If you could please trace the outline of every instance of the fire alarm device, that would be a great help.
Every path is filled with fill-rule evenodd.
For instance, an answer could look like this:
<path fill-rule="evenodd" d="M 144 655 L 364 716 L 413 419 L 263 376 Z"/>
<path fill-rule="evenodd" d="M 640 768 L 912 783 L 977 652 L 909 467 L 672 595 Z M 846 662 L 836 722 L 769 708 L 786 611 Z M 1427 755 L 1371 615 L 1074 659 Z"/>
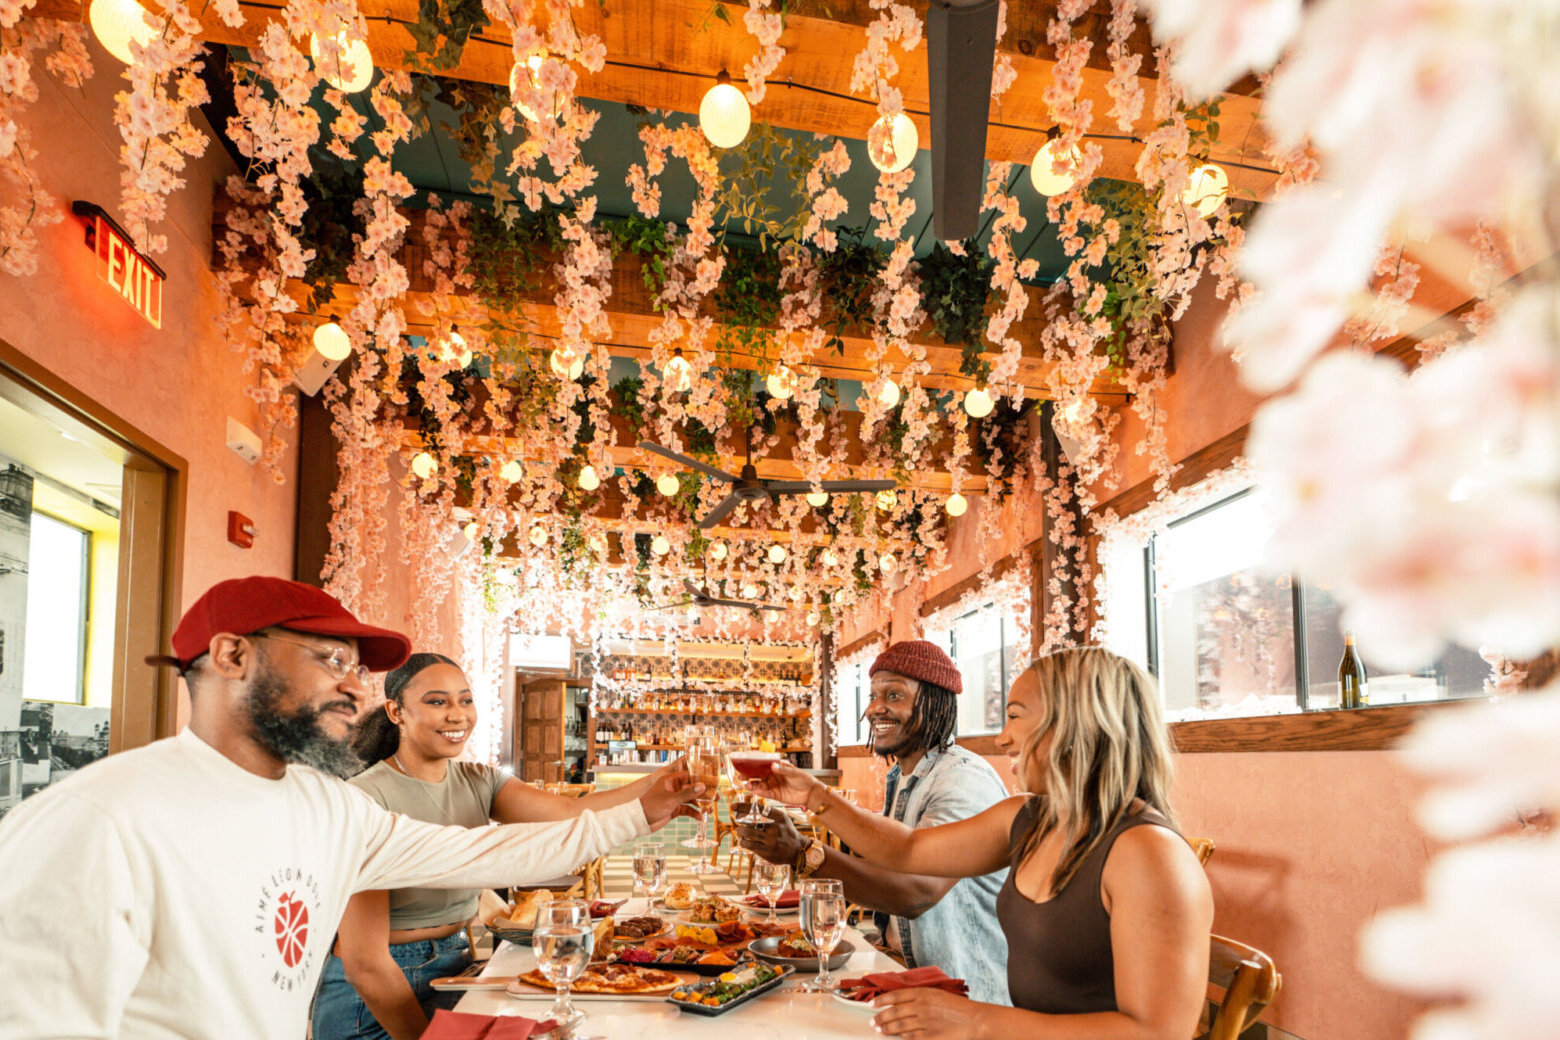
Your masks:
<path fill-rule="evenodd" d="M 230 543 L 245 549 L 252 547 L 256 533 L 256 528 L 250 519 L 235 511 L 230 511 L 228 515 L 227 538 Z"/>

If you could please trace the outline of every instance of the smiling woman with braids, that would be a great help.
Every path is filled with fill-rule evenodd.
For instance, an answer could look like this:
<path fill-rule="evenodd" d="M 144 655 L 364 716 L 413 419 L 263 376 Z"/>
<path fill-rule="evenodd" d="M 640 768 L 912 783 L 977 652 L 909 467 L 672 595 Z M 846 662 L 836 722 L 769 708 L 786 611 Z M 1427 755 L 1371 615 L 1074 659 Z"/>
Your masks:
<path fill-rule="evenodd" d="M 457 662 L 436 653 L 417 653 L 385 677 L 386 704 L 363 722 L 355 747 L 369 767 L 350 781 L 389 810 L 430 822 L 483 828 L 490 820 L 502 823 L 561 820 L 635 799 L 668 773 L 683 769 L 680 761 L 625 787 L 576 799 L 543 792 L 495 768 L 459 760 L 477 718 L 469 683 Z M 405 1040 L 421 1036 L 433 1009 L 452 1003 L 429 987 L 431 979 L 459 973 L 470 961 L 464 928 L 477 911 L 477 890 L 406 889 L 361 892 L 352 897 L 342 921 L 335 949 L 326 964 L 312 1014 L 314 1040 L 390 1037 Z"/>
<path fill-rule="evenodd" d="M 1175 830 L 1169 802 L 1170 753 L 1153 680 L 1130 662 L 1096 646 L 1049 654 L 1018 676 L 1009 690 L 1006 726 L 996 740 L 1029 795 L 1010 798 L 966 820 L 914 830 L 893 819 L 857 809 L 806 774 L 780 762 L 760 792 L 809 809 L 865 860 L 909 872 L 942 877 L 968 877 L 1011 866 L 995 906 L 1008 946 L 1007 977 L 1013 1008 L 974 1001 L 937 989 L 894 990 L 877 998 L 874 1025 L 885 1035 L 927 1040 L 958 1037 L 1115 1040 L 1193 1035 L 1205 996 L 1213 908 L 1208 882 L 1189 846 Z"/>

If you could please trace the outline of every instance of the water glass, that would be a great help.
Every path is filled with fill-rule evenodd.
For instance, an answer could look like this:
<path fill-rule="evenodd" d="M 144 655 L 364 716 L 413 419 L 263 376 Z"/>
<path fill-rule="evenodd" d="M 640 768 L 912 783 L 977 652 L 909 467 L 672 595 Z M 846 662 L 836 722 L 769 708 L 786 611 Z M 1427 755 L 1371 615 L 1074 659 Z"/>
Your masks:
<path fill-rule="evenodd" d="M 838 986 L 828 971 L 827 960 L 843 936 L 847 909 L 841 881 L 834 879 L 808 879 L 802 882 L 800 892 L 800 907 L 801 925 L 806 937 L 818 952 L 819 968 L 817 977 L 801 987 L 805 992 L 832 993 Z"/>
<path fill-rule="evenodd" d="M 546 1014 L 561 1025 L 573 1026 L 585 1016 L 573 1006 L 570 999 L 570 986 L 584 971 L 593 953 L 594 937 L 588 902 L 578 899 L 563 899 L 544 904 L 539 909 L 533 937 L 533 946 L 539 971 L 557 987 L 557 999 Z"/>
<path fill-rule="evenodd" d="M 655 899 L 666 882 L 666 858 L 664 845 L 656 841 L 643 841 L 635 844 L 633 854 L 633 869 L 635 890 L 645 894 L 647 900 L 646 913 L 654 912 Z"/>
<path fill-rule="evenodd" d="M 771 863 L 755 856 L 754 869 L 754 878 L 755 886 L 768 905 L 769 911 L 767 923 L 773 925 L 777 923 L 775 908 L 775 902 L 778 896 L 785 891 L 790 882 L 791 870 L 789 864 L 779 863 Z"/>

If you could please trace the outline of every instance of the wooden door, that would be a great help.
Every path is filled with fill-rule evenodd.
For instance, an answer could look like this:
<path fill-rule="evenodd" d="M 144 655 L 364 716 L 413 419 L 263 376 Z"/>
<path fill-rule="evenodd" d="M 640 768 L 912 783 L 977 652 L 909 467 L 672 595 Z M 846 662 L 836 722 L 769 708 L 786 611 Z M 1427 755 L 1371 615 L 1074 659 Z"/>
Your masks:
<path fill-rule="evenodd" d="M 563 715 L 564 685 L 561 680 L 547 679 L 525 684 L 520 690 L 520 779 L 527 780 L 561 781 L 563 777 Z"/>

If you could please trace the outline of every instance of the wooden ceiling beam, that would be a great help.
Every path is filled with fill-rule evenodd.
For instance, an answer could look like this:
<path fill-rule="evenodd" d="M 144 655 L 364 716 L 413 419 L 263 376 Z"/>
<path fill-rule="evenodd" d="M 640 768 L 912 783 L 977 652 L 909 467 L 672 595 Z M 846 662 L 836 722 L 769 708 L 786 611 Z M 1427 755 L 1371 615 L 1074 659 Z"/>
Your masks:
<path fill-rule="evenodd" d="M 607 65 L 597 74 L 580 71 L 579 96 L 692 114 L 722 68 L 737 77 L 758 46 L 734 13 L 729 22 L 711 16 L 710 0 L 615 0 L 581 5 L 573 10 L 579 32 L 601 36 L 607 47 Z M 768 94 L 754 113 L 754 120 L 793 130 L 863 139 L 877 117 L 875 97 L 851 93 L 852 63 L 866 41 L 864 26 L 877 16 L 866 0 L 831 0 L 827 3 L 803 3 L 788 10 L 781 42 L 786 57 L 767 81 Z M 1028 165 L 1054 123 L 1043 97 L 1057 69 L 1044 38 L 1053 3 L 1009 4 L 1009 29 L 1002 48 L 1011 59 L 1018 78 L 1005 96 L 992 102 L 987 141 L 987 158 Z M 1091 12 L 1077 23 L 1077 35 L 1096 39 L 1090 65 L 1083 70 L 1081 99 L 1093 105 L 1096 138 L 1104 154 L 1100 176 L 1134 182 L 1143 140 L 1154 127 L 1152 100 L 1158 80 L 1146 74 L 1137 78 L 1149 102 L 1128 133 L 1110 120 L 1109 69 L 1101 67 L 1104 44 L 1101 18 Z M 1222 95 L 1219 140 L 1211 146 L 1210 157 L 1226 166 L 1232 193 L 1265 199 L 1277 181 L 1264 152 L 1265 137 L 1257 121 L 1258 99 L 1238 92 Z M 417 0 L 362 0 L 370 50 L 377 68 L 403 70 L 414 43 L 405 25 L 417 21 Z M 472 37 L 450 77 L 496 84 L 508 83 L 512 64 L 508 35 L 499 26 Z M 900 67 L 896 82 L 924 147 L 931 141 L 925 42 L 911 54 L 893 48 Z M 253 48 L 267 24 L 281 17 L 277 5 L 240 2 L 245 21 L 237 29 L 224 24 L 208 4 L 200 14 L 203 40 Z M 81 0 L 43 0 L 51 17 L 84 20 Z M 1153 58 L 1141 29 L 1132 42 L 1145 56 L 1144 69 L 1152 72 Z"/>

